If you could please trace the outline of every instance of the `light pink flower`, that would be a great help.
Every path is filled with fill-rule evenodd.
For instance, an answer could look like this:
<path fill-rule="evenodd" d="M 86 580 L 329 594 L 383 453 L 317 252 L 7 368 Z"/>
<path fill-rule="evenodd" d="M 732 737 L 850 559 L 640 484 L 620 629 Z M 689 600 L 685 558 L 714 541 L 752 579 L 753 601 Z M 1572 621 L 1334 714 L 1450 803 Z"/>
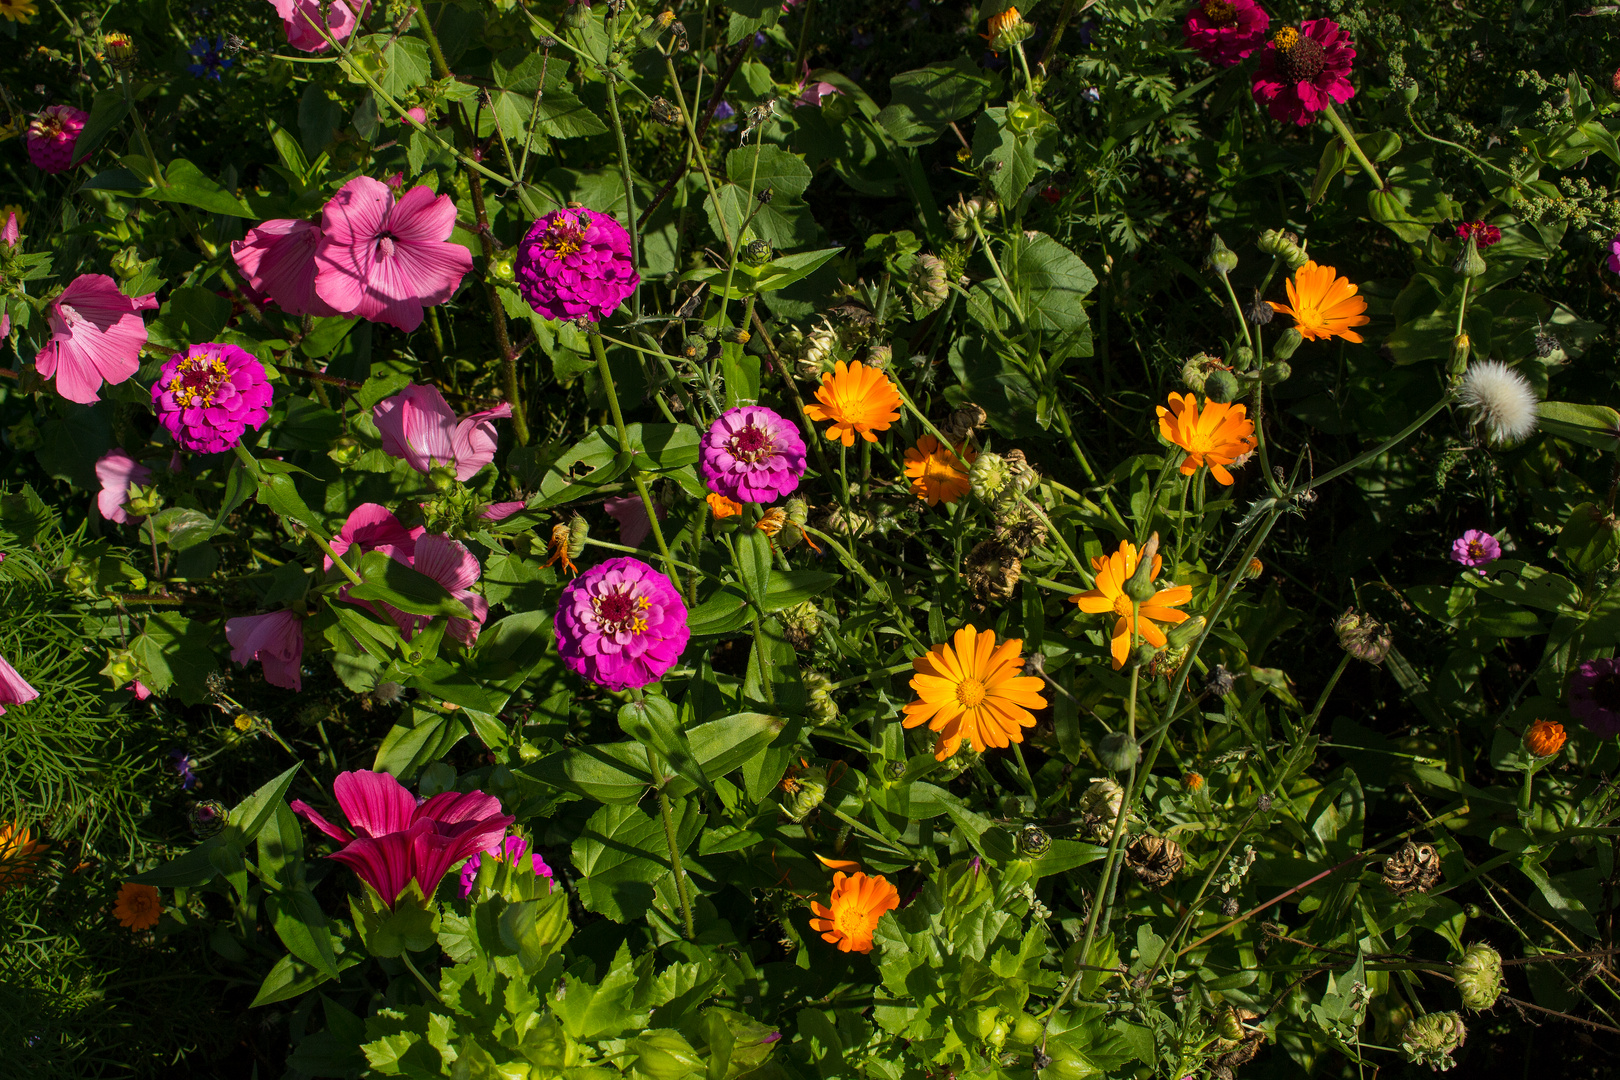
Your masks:
<path fill-rule="evenodd" d="M 468 647 L 474 644 L 488 615 L 488 604 L 485 598 L 469 590 L 481 577 L 481 567 L 476 557 L 460 542 L 439 534 L 427 534 L 416 540 L 413 557 L 406 559 L 396 550 L 392 557 L 438 582 L 469 609 L 472 618 L 451 618 L 447 627 L 449 635 Z M 409 641 L 431 622 L 431 617 L 408 614 L 385 604 L 379 604 L 399 627 L 403 637 Z"/>
<path fill-rule="evenodd" d="M 127 688 L 133 694 L 137 700 L 143 701 L 148 699 L 152 694 L 151 690 L 138 680 L 130 684 Z"/>
<path fill-rule="evenodd" d="M 53 334 L 35 358 L 35 366 L 43 378 L 56 377 L 56 389 L 65 399 L 86 405 L 98 401 L 101 385 L 123 383 L 135 374 L 139 366 L 139 354 L 147 339 L 147 329 L 138 311 L 156 309 L 159 305 L 154 294 L 130 298 L 120 291 L 111 277 L 99 274 L 78 275 L 47 307 L 47 318 Z"/>
<path fill-rule="evenodd" d="M 321 228 L 312 222 L 292 219 L 273 219 L 262 223 L 248 232 L 245 238 L 232 244 L 232 256 L 253 290 L 268 296 L 286 312 L 293 315 L 333 316 L 341 313 L 319 298 L 315 290 L 315 252 L 321 238 Z"/>
<path fill-rule="evenodd" d="M 301 663 L 304 645 L 300 619 L 294 612 L 283 610 L 262 615 L 241 617 L 227 620 L 225 629 L 233 661 L 245 665 L 256 658 L 263 663 L 265 680 L 271 684 L 296 691 L 301 690 Z"/>
<path fill-rule="evenodd" d="M 631 547 L 638 547 L 651 534 L 651 523 L 640 495 L 621 496 L 605 500 L 604 511 L 617 522 L 619 529 L 619 539 L 621 544 Z M 661 522 L 667 518 L 667 507 L 655 501 L 654 506 Z"/>
<path fill-rule="evenodd" d="M 480 517 L 485 520 L 499 522 L 525 508 L 526 503 L 522 501 L 511 501 L 489 504 L 480 512 Z"/>
<path fill-rule="evenodd" d="M 16 213 L 13 211 L 8 213 L 5 225 L 0 231 L 0 244 L 4 244 L 8 248 L 15 250 L 20 244 L 20 229 Z"/>
<path fill-rule="evenodd" d="M 412 332 L 422 323 L 424 307 L 441 303 L 453 295 L 473 263 L 468 248 L 447 241 L 455 226 L 456 206 L 448 195 L 435 196 L 425 185 L 412 188 L 396 204 L 387 184 L 363 175 L 350 181 L 324 206 L 321 238 L 316 250 L 316 294 L 334 309 Z"/>
<path fill-rule="evenodd" d="M 6 712 L 4 705 L 25 703 L 39 697 L 39 692 L 22 678 L 18 672 L 6 661 L 4 657 L 0 655 L 0 716 Z"/>
<path fill-rule="evenodd" d="M 473 413 L 459 420 L 435 386 L 410 385 L 398 394 L 377 403 L 373 410 L 373 418 L 381 434 L 384 452 L 407 461 L 413 469 L 425 474 L 436 466 L 453 467 L 457 480 L 466 481 L 494 459 L 499 437 L 491 420 L 512 416 L 511 405 L 504 402 L 492 409 Z"/>
<path fill-rule="evenodd" d="M 425 125 L 428 118 L 426 110 L 420 107 L 414 107 L 405 111 L 404 117 L 401 118 L 400 122 L 402 126 L 411 126 L 410 121 L 414 120 L 416 124 Z"/>
<path fill-rule="evenodd" d="M 144 484 L 150 479 L 153 470 L 142 465 L 120 448 L 114 448 L 97 460 L 95 467 L 96 476 L 102 487 L 97 499 L 98 510 L 106 520 L 121 524 L 129 523 L 132 519 L 125 509 L 130 486 Z"/>
<path fill-rule="evenodd" d="M 331 47 L 319 27 L 325 26 L 333 39 L 340 43 L 352 34 L 357 24 L 355 10 L 344 0 L 329 0 L 324 23 L 322 17 L 323 3 L 319 0 L 269 0 L 283 20 L 288 42 L 294 48 L 307 52 L 322 52 Z M 363 12 L 365 3 L 355 3 L 357 7 Z"/>

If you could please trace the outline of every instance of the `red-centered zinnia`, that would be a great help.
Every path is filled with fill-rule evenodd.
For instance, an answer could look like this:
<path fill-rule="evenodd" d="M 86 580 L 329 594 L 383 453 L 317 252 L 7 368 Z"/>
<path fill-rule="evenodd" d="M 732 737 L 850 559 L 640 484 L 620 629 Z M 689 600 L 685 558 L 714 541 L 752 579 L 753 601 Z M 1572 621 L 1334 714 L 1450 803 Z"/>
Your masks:
<path fill-rule="evenodd" d="M 1275 311 L 1291 315 L 1301 336 L 1309 340 L 1326 340 L 1337 336 L 1354 343 L 1363 343 L 1363 337 L 1351 328 L 1368 324 L 1366 299 L 1357 295 L 1358 288 L 1346 278 L 1338 277 L 1335 268 L 1322 266 L 1307 260 L 1285 284 L 1289 304 L 1267 301 Z"/>
<path fill-rule="evenodd" d="M 858 361 L 847 364 L 838 360 L 833 371 L 824 375 L 821 388 L 816 392 L 816 403 L 805 406 L 806 415 L 815 422 L 832 422 L 825 434 L 829 440 L 840 440 L 845 447 L 853 446 L 856 433 L 869 442 L 877 442 L 875 432 L 886 430 L 899 416 L 900 397 L 893 383 L 879 370 L 868 368 Z"/>
<path fill-rule="evenodd" d="M 951 644 L 938 644 L 912 662 L 916 673 L 909 683 L 919 699 L 905 706 L 903 726 L 909 729 L 926 723 L 937 736 L 935 758 L 943 761 L 955 753 L 964 739 L 980 754 L 991 747 L 1002 748 L 1023 740 L 1022 730 L 1036 724 L 1031 710 L 1048 705 L 1039 692 L 1044 682 L 1039 677 L 1023 676 L 1022 639 L 1009 639 L 997 646 L 993 630 L 979 631 L 970 624 L 957 631 Z"/>
<path fill-rule="evenodd" d="M 1169 394 L 1169 407 L 1157 406 L 1160 435 L 1188 453 L 1178 470 L 1184 475 L 1191 475 L 1206 463 L 1218 483 L 1230 486 L 1234 478 L 1226 467 L 1243 458 L 1257 447 L 1253 422 L 1247 419 L 1245 405 L 1208 401 L 1200 413 L 1194 394 Z"/>
<path fill-rule="evenodd" d="M 814 916 L 810 921 L 811 929 L 821 934 L 823 940 L 836 945 L 843 952 L 870 953 L 873 947 L 873 934 L 883 914 L 899 907 L 898 890 L 881 875 L 870 876 L 859 872 L 848 875 L 836 872 L 828 906 L 812 900 L 811 907 Z"/>
<path fill-rule="evenodd" d="M 1125 540 L 1114 554 L 1092 558 L 1092 564 L 1096 572 L 1095 589 L 1070 597 L 1082 611 L 1091 614 L 1115 613 L 1118 617 L 1111 638 L 1110 649 L 1114 669 L 1120 669 L 1128 656 L 1135 631 L 1151 646 L 1160 648 L 1166 645 L 1166 636 L 1156 623 L 1180 624 L 1190 616 L 1175 608 L 1192 600 L 1191 586 L 1183 585 L 1156 592 L 1150 599 L 1135 605 L 1123 588 L 1137 570 L 1139 554 L 1135 545 Z M 1157 580 L 1162 568 L 1162 558 L 1155 553 L 1151 565 L 1150 580 Z"/>

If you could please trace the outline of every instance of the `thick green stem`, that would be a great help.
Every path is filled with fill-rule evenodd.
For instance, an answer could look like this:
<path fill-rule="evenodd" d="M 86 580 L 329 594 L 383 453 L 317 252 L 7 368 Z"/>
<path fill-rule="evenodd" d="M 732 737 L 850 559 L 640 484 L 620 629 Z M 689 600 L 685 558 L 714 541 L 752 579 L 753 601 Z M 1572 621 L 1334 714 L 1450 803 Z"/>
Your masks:
<path fill-rule="evenodd" d="M 970 219 L 974 231 L 999 283 L 1005 291 L 1009 304 L 1016 315 L 1021 325 L 1027 327 L 1027 320 L 1020 304 L 993 251 L 976 213 Z"/>
<path fill-rule="evenodd" d="M 1378 190 L 1387 190 L 1387 186 L 1374 165 L 1360 148 L 1358 140 L 1338 113 L 1331 102 L 1326 102 L 1324 112 L 1346 146 L 1369 176 Z"/>

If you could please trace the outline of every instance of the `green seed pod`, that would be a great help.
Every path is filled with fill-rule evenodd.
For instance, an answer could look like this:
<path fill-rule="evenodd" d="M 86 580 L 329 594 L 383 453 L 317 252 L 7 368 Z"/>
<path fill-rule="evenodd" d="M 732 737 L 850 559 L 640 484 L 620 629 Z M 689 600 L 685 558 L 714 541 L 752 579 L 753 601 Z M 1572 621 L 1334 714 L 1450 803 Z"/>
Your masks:
<path fill-rule="evenodd" d="M 914 261 L 908 276 L 908 293 L 915 308 L 921 313 L 937 308 L 949 297 L 946 264 L 934 254 L 920 254 Z"/>
<path fill-rule="evenodd" d="M 1228 1006 L 1217 1015 L 1215 1026 L 1216 1033 L 1223 1042 L 1230 1044 L 1241 1042 L 1245 1036 L 1242 1021 L 1235 1008 Z"/>
<path fill-rule="evenodd" d="M 1298 242 L 1298 238 L 1294 233 L 1275 230 L 1267 230 L 1257 239 L 1257 247 L 1264 253 L 1281 257 L 1292 270 L 1296 269 L 1310 259 Z"/>
<path fill-rule="evenodd" d="M 772 256 L 772 249 L 770 244 L 762 239 L 755 239 L 744 245 L 741 252 L 741 259 L 744 264 L 751 267 L 759 267 L 769 262 Z"/>
<path fill-rule="evenodd" d="M 1152 574 L 1160 543 L 1158 534 L 1154 531 L 1138 555 L 1136 569 L 1130 578 L 1124 583 L 1123 590 L 1126 595 L 1139 603 L 1147 602 L 1157 593 L 1158 587 L 1152 578 Z"/>
<path fill-rule="evenodd" d="M 702 357 L 707 352 L 708 342 L 704 337 L 698 334 L 691 334 L 686 336 L 682 343 L 681 354 L 685 359 L 696 360 Z"/>
<path fill-rule="evenodd" d="M 819 607 L 810 601 L 804 601 L 778 613 L 778 619 L 782 626 L 786 636 L 795 649 L 801 652 L 808 649 L 819 635 L 821 623 L 821 615 Z"/>
<path fill-rule="evenodd" d="M 1210 401 L 1221 403 L 1230 403 L 1241 394 L 1241 383 L 1231 371 L 1217 369 L 1209 372 L 1204 384 L 1204 390 Z"/>
<path fill-rule="evenodd" d="M 122 687 L 134 682 L 140 673 L 140 665 L 131 652 L 127 650 L 110 653 L 108 660 L 101 673 L 107 676 L 115 686 Z"/>
<path fill-rule="evenodd" d="M 652 120 L 661 125 L 673 128 L 680 128 L 683 124 L 683 117 L 680 108 L 675 104 L 660 96 L 653 99 L 649 108 L 649 114 Z"/>
<path fill-rule="evenodd" d="M 1447 1071 L 1455 1065 L 1451 1055 L 1465 1043 L 1467 1028 L 1458 1012 L 1436 1012 L 1417 1017 L 1410 1021 L 1402 1031 L 1399 1048 L 1410 1062 L 1427 1066 L 1437 1071 Z"/>
<path fill-rule="evenodd" d="M 1418 99 L 1420 91 L 1420 86 L 1415 80 L 1407 76 L 1399 76 L 1392 80 L 1392 86 L 1400 94 L 1403 101 L 1408 105 L 1414 104 Z"/>
<path fill-rule="evenodd" d="M 1012 471 L 1005 458 L 993 452 L 987 452 L 980 455 L 969 469 L 971 488 L 974 495 L 984 502 L 993 503 L 1009 489 L 1012 477 Z"/>
<path fill-rule="evenodd" d="M 786 798 L 783 803 L 783 809 L 794 823 L 800 823 L 820 805 L 828 789 L 826 769 L 816 765 L 792 780 L 793 787 L 785 789 Z"/>
<path fill-rule="evenodd" d="M 345 436 L 335 440 L 327 455 L 332 460 L 341 466 L 349 466 L 354 464 L 365 451 L 363 446 L 354 438 Z"/>
<path fill-rule="evenodd" d="M 1207 621 L 1202 615 L 1187 620 L 1167 631 L 1166 636 L 1170 649 L 1181 649 L 1191 645 L 1205 627 Z"/>
<path fill-rule="evenodd" d="M 1239 264 L 1238 256 L 1227 248 L 1219 234 L 1213 234 L 1208 257 L 1209 267 L 1224 278 Z"/>
<path fill-rule="evenodd" d="M 1474 236 L 1470 235 L 1453 266 L 1453 271 L 1467 278 L 1475 278 L 1485 274 L 1487 267 L 1485 262 L 1478 250 L 1477 242 Z"/>
<path fill-rule="evenodd" d="M 583 516 L 576 513 L 571 516 L 568 525 L 568 534 L 569 538 L 567 553 L 570 559 L 579 558 L 585 551 L 589 535 L 589 524 Z"/>
<path fill-rule="evenodd" d="M 1032 824 L 1023 827 L 1016 836 L 1017 852 L 1025 858 L 1038 859 L 1045 855 L 1051 848 L 1051 838 L 1045 831 Z"/>
<path fill-rule="evenodd" d="M 808 717 L 813 727 L 823 728 L 835 725 L 840 715 L 838 707 L 832 696 L 833 683 L 821 672 L 812 672 L 805 676 L 804 681 L 807 692 L 807 705 Z"/>
<path fill-rule="evenodd" d="M 1203 353 L 1185 361 L 1181 371 L 1181 379 L 1185 386 L 1194 393 L 1201 393 L 1205 391 L 1209 372 L 1204 363 L 1206 358 Z"/>
<path fill-rule="evenodd" d="M 1110 732 L 1104 736 L 1097 746 L 1098 757 L 1104 766 L 1115 772 L 1128 771 L 1140 759 L 1140 748 L 1137 742 L 1124 732 Z"/>
<path fill-rule="evenodd" d="M 513 281 L 515 276 L 514 269 L 515 256 L 513 251 L 509 250 L 493 254 L 488 261 L 488 276 L 495 281 L 502 283 L 509 283 Z"/>
<path fill-rule="evenodd" d="M 1470 1011 L 1480 1011 L 1491 1008 L 1504 989 L 1501 958 L 1498 952 L 1487 944 L 1477 943 L 1466 948 L 1462 959 L 1453 965 L 1453 977 L 1464 1007 Z"/>
<path fill-rule="evenodd" d="M 1296 328 L 1290 327 L 1282 333 L 1272 347 L 1272 356 L 1274 360 L 1281 361 L 1289 359 L 1304 339 Z"/>
<path fill-rule="evenodd" d="M 1124 800 L 1124 792 L 1121 786 L 1110 778 L 1093 779 L 1086 791 L 1081 797 L 1077 809 L 1083 826 L 1094 840 L 1105 843 L 1111 834 Z"/>
<path fill-rule="evenodd" d="M 164 499 L 154 486 L 147 486 L 131 484 L 128 489 L 128 497 L 126 503 L 127 513 L 142 517 L 149 517 L 158 512 L 164 505 Z"/>
<path fill-rule="evenodd" d="M 1267 385 L 1275 385 L 1286 381 L 1291 375 L 1291 367 L 1286 361 L 1278 361 L 1265 365 L 1261 373 L 1261 381 Z"/>

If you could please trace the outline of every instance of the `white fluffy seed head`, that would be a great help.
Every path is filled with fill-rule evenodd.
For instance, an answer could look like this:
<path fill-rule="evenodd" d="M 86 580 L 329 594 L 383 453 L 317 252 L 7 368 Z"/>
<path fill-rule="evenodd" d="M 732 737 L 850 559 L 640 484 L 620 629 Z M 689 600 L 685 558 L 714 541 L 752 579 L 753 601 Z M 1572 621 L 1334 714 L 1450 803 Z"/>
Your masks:
<path fill-rule="evenodd" d="M 1484 426 L 1492 442 L 1498 445 L 1522 441 L 1536 429 L 1538 418 L 1538 402 L 1526 378 L 1499 361 L 1479 361 L 1468 368 L 1457 391 L 1458 398 L 1471 411 L 1474 422 Z"/>

